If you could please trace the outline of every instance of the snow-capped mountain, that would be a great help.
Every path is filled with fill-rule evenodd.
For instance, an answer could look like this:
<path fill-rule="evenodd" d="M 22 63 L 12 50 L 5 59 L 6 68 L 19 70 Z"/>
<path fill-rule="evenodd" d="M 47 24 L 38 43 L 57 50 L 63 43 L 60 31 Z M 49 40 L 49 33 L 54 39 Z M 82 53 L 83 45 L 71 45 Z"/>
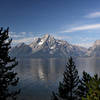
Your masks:
<path fill-rule="evenodd" d="M 38 38 L 33 39 L 33 42 L 31 44 L 27 45 L 24 43 L 19 44 L 13 48 L 12 49 L 10 53 L 12 56 L 19 57 L 23 57 L 23 58 L 27 57 L 34 58 L 50 58 L 54 57 L 52 58 L 63 57 L 73 56 L 77 57 L 82 56 L 87 52 L 87 49 L 82 47 L 77 46 L 70 44 L 66 41 L 56 39 L 52 36 L 47 34 L 46 35 L 42 36 L 44 37 Z"/>
<path fill-rule="evenodd" d="M 93 46 L 88 49 L 87 55 L 90 56 L 100 57 L 100 40 L 96 40 L 93 45 Z"/>

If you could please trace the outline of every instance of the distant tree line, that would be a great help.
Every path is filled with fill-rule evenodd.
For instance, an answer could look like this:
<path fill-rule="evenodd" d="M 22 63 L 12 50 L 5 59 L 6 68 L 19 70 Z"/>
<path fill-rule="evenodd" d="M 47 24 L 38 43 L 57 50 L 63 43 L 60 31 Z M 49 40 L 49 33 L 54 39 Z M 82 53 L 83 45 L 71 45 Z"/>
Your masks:
<path fill-rule="evenodd" d="M 78 73 L 78 71 L 74 62 L 72 58 L 73 57 L 70 57 L 66 66 L 65 72 L 63 74 L 63 81 L 61 82 L 59 82 L 58 92 L 57 93 L 53 92 L 52 91 L 52 95 L 51 100 L 100 100 L 100 79 L 97 74 L 93 76 L 93 77 L 88 74 L 87 72 L 83 71 L 83 73 L 82 78 L 79 78 Z"/>

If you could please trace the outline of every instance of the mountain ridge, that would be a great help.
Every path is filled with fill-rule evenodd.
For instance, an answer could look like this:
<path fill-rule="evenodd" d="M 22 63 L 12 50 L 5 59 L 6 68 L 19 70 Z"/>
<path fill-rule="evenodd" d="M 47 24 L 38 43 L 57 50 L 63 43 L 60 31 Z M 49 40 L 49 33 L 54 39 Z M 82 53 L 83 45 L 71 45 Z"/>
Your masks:
<path fill-rule="evenodd" d="M 75 57 L 79 57 L 90 56 L 94 56 L 95 54 L 93 55 L 93 53 L 94 51 L 92 50 L 96 50 L 93 48 L 97 48 L 97 45 L 99 48 L 100 44 L 99 46 L 100 42 L 100 40 L 98 40 L 94 43 L 93 47 L 92 47 L 88 49 L 85 48 L 80 46 L 73 45 L 67 42 L 67 41 L 56 39 L 52 36 L 48 34 L 44 35 L 43 37 L 35 38 L 33 39 L 32 43 L 31 43 L 28 45 L 24 43 L 19 44 L 12 48 L 10 54 L 12 56 L 14 56 L 18 58 L 57 58 L 62 57 L 60 58 L 65 57 L 63 58 L 71 56 Z"/>

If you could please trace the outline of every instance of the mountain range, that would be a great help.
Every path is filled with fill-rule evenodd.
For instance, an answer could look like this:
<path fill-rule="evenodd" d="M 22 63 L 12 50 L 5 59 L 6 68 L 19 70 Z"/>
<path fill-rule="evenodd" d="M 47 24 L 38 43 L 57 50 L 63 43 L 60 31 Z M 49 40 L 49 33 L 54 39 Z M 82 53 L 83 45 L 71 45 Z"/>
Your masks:
<path fill-rule="evenodd" d="M 76 57 L 91 56 L 100 56 L 100 40 L 97 40 L 94 44 L 93 46 L 88 49 L 86 49 L 86 48 L 74 45 L 71 44 L 66 41 L 62 40 L 55 39 L 54 37 L 48 34 L 44 35 L 43 37 L 39 38 L 34 38 L 32 43 L 28 45 L 24 43 L 21 43 L 17 45 L 10 50 L 10 55 L 18 58 L 65 58 L 71 56 Z"/>

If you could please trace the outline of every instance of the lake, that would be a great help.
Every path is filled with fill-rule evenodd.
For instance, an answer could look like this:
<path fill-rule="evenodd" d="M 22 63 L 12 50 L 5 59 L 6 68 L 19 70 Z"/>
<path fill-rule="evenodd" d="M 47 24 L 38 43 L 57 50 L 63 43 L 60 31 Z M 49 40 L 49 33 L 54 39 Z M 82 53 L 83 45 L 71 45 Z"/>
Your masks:
<path fill-rule="evenodd" d="M 29 59 L 19 60 L 19 63 L 16 70 L 18 74 L 19 78 L 20 76 L 20 81 L 18 87 L 21 88 L 20 100 L 50 100 L 50 97 L 52 93 L 52 91 L 57 91 L 57 86 L 58 88 L 59 81 L 62 81 L 62 75 L 64 71 L 67 60 L 65 59 L 57 59 L 52 58 L 48 59 Z M 80 77 L 83 71 L 84 70 L 92 75 L 96 73 L 100 74 L 100 58 L 90 57 L 92 58 L 87 57 L 89 58 L 78 58 L 74 60 L 76 64 L 77 68 L 79 72 Z"/>

